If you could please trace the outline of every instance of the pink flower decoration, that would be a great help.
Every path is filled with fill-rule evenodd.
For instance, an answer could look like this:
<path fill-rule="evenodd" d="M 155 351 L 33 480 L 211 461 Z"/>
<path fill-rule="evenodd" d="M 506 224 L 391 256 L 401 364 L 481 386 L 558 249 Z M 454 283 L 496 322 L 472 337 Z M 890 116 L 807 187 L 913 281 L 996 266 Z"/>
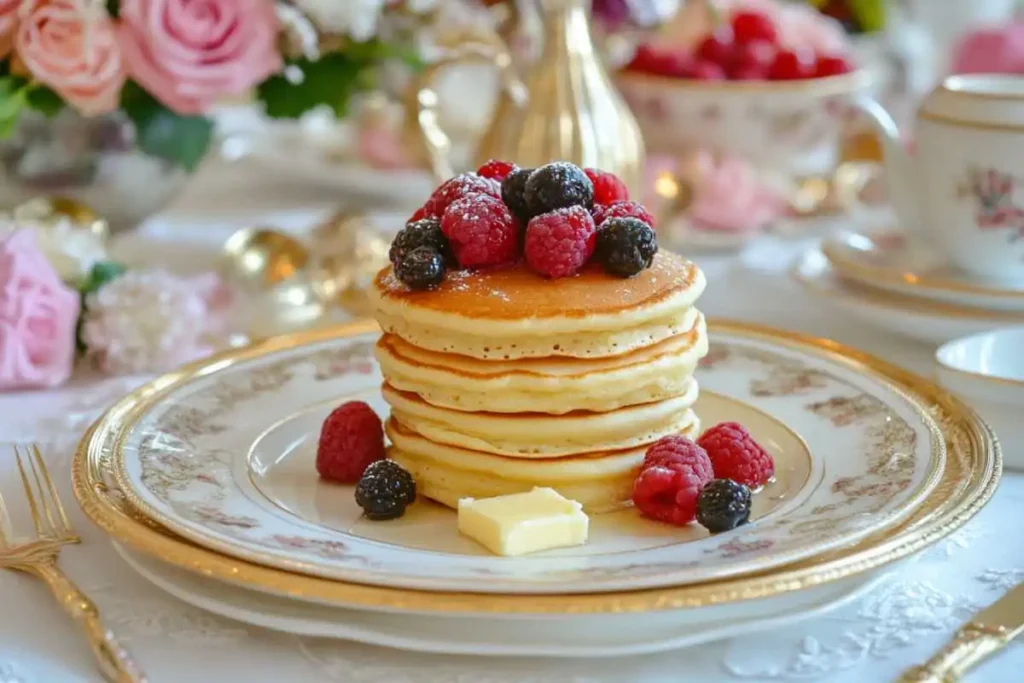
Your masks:
<path fill-rule="evenodd" d="M 242 92 L 282 68 L 283 63 L 277 48 L 279 25 L 273 2 L 269 0 L 123 0 L 120 9 L 120 37 L 129 75 L 167 107 L 181 114 L 201 114 L 206 112 L 217 99 Z"/>
<path fill-rule="evenodd" d="M 4 58 L 11 50 L 13 43 L 13 39 L 18 20 L 18 11 L 21 4 L 21 0 L 0 0 L 0 59 Z"/>
<path fill-rule="evenodd" d="M 115 110 L 119 105 L 120 91 L 125 79 L 114 27 L 102 3 L 79 0 L 27 0 L 21 10 L 21 20 L 16 33 L 15 46 L 17 54 L 34 77 L 54 90 L 65 100 L 84 114 L 95 115 Z"/>
<path fill-rule="evenodd" d="M 694 184 L 694 198 L 689 208 L 689 216 L 694 226 L 700 229 L 735 232 L 746 232 L 760 229 L 784 214 L 788 206 L 783 197 L 761 181 L 752 165 L 740 158 L 728 157 L 716 161 L 709 152 L 699 152 L 684 173 Z"/>
<path fill-rule="evenodd" d="M 1024 73 L 1024 24 L 1014 22 L 1001 26 L 984 28 L 970 32 L 964 36 L 953 49 L 952 72 L 956 74 L 977 73 L 990 73 L 1019 74 Z"/>
<path fill-rule="evenodd" d="M 73 368 L 75 349 L 75 333 L 80 304 L 79 295 L 64 285 L 42 252 L 36 246 L 34 234 L 26 229 L 10 234 L 0 245 L 0 390 L 56 387 L 68 380 Z"/>

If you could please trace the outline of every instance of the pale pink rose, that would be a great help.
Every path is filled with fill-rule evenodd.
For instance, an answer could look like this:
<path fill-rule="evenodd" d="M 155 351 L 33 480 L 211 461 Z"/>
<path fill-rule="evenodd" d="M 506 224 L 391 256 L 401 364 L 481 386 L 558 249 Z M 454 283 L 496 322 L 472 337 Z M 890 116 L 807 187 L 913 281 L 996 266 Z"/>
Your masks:
<path fill-rule="evenodd" d="M 18 19 L 18 13 L 22 0 L 0 0 L 0 59 L 4 58 L 11 50 Z"/>
<path fill-rule="evenodd" d="M 120 9 L 120 38 L 129 75 L 151 94 L 172 110 L 182 114 L 201 114 L 207 112 L 215 101 L 226 96 L 240 94 L 282 68 L 283 63 L 277 47 L 279 23 L 271 0 L 123 0 Z"/>
<path fill-rule="evenodd" d="M 734 157 L 727 157 L 716 161 L 709 153 L 703 152 L 696 155 L 682 172 L 694 185 L 694 198 L 689 208 L 689 217 L 695 226 L 702 229 L 736 232 L 757 231 L 784 214 L 787 208 L 785 200 L 778 193 L 761 181 L 754 167 L 747 161 Z"/>
<path fill-rule="evenodd" d="M 393 132 L 381 127 L 370 127 L 360 132 L 357 141 L 357 147 L 359 156 L 373 167 L 383 169 L 407 169 L 413 165 L 413 161 L 404 142 Z"/>
<path fill-rule="evenodd" d="M 125 77 L 120 53 L 113 24 L 102 3 L 85 0 L 26 0 L 22 7 L 15 42 L 16 52 L 30 73 L 37 79 L 51 88 L 67 102 L 86 115 L 95 115 L 115 110 L 119 105 L 119 96 Z"/>
<path fill-rule="evenodd" d="M 13 390 L 33 388 L 50 388 L 63 384 L 70 376 L 74 364 L 76 327 L 80 304 L 79 295 L 63 283 L 35 242 L 35 235 L 30 231 L 21 229 L 0 242 L 0 390 Z"/>
<path fill-rule="evenodd" d="M 952 72 L 956 74 L 987 73 L 1020 74 L 1024 73 L 1024 23 L 1013 22 L 1003 26 L 987 27 L 969 32 L 958 42 L 953 51 Z"/>

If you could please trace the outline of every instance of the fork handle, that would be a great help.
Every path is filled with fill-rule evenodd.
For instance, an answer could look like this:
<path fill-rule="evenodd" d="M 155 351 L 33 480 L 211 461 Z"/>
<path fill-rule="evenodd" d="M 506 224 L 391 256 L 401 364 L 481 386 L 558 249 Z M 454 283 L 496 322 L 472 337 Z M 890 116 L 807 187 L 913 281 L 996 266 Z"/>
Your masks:
<path fill-rule="evenodd" d="M 106 680 L 112 683 L 146 683 L 147 679 L 128 650 L 119 643 L 111 631 L 102 625 L 97 607 L 62 571 L 53 564 L 42 564 L 32 567 L 32 571 L 38 575 L 48 586 L 65 611 L 81 625 L 85 632 L 97 663 Z"/>

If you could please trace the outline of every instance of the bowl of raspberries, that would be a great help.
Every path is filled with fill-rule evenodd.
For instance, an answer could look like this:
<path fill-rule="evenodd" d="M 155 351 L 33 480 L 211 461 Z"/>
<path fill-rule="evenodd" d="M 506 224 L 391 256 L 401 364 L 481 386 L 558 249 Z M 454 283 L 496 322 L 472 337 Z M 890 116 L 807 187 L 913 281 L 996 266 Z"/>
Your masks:
<path fill-rule="evenodd" d="M 442 183 L 419 209 L 413 213 L 391 243 L 389 257 L 395 277 L 412 290 L 431 290 L 441 285 L 449 272 L 524 265 L 541 277 L 553 279 L 573 276 L 588 264 L 598 265 L 612 276 L 629 278 L 650 267 L 658 248 L 653 216 L 639 203 L 631 200 L 624 182 L 611 173 L 558 160 L 536 168 L 521 168 L 510 161 L 490 160 L 474 172 L 460 174 Z"/>
<path fill-rule="evenodd" d="M 852 46 L 837 22 L 804 6 L 774 10 L 771 2 L 726 3 L 704 33 L 685 43 L 666 41 L 638 46 L 634 57 L 618 75 L 618 85 L 637 118 L 649 146 L 681 155 L 699 147 L 743 157 L 763 167 L 788 171 L 794 175 L 815 175 L 831 171 L 836 163 L 842 126 L 849 113 L 848 99 L 871 85 L 873 77 L 854 60 Z"/>

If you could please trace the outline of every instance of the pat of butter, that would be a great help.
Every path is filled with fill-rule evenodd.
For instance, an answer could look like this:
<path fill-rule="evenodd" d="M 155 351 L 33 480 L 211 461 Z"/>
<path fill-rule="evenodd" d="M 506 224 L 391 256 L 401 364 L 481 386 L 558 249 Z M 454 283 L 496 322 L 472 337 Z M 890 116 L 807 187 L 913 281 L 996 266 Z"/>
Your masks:
<path fill-rule="evenodd" d="M 553 489 L 536 487 L 532 491 L 483 499 L 463 498 L 458 503 L 458 528 L 461 533 L 475 540 L 495 554 L 507 556 L 514 556 L 556 548 L 583 545 L 587 540 L 589 521 L 580 503 L 565 498 Z"/>

